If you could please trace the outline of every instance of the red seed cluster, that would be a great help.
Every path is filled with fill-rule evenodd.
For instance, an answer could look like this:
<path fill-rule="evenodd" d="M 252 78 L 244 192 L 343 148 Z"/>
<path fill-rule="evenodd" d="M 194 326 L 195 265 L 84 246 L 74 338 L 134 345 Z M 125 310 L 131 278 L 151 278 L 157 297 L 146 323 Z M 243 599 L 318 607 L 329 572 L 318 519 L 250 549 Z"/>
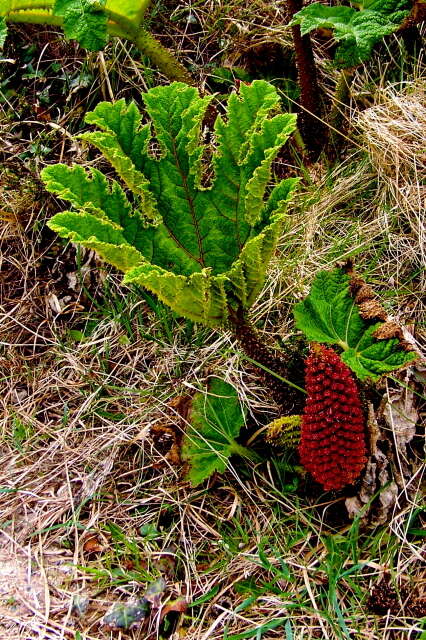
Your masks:
<path fill-rule="evenodd" d="M 326 490 L 339 489 L 355 481 L 366 463 L 366 451 L 364 429 L 364 417 L 359 392 L 351 371 L 331 348 L 315 344 L 306 360 L 305 382 L 308 396 L 302 420 L 301 439 L 299 450 L 301 463 Z"/>

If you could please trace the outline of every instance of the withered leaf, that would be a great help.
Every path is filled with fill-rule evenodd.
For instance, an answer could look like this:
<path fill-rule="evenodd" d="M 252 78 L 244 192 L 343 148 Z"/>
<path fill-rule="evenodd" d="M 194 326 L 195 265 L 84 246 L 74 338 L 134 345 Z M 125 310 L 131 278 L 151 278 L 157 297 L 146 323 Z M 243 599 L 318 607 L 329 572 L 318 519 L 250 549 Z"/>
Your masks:
<path fill-rule="evenodd" d="M 170 423 L 166 424 L 160 423 L 150 427 L 150 434 L 156 450 L 168 461 L 172 464 L 177 465 L 181 464 L 180 451 L 180 443 L 181 437 L 178 426 Z"/>
<path fill-rule="evenodd" d="M 390 388 L 376 411 L 372 404 L 369 404 L 368 425 L 370 440 L 370 457 L 366 466 L 358 494 L 347 499 L 345 503 L 350 517 L 360 516 L 375 525 L 387 523 L 400 495 L 409 495 L 416 491 L 417 483 L 412 481 L 420 464 L 418 459 L 410 453 L 410 444 L 416 434 L 416 424 L 419 419 L 417 404 L 419 396 L 415 394 L 414 388 L 417 383 L 415 364 L 405 374 L 403 385 L 397 389 Z M 374 495 L 378 496 L 372 501 Z"/>
<path fill-rule="evenodd" d="M 182 597 L 177 598 L 177 599 L 169 601 L 163 608 L 161 612 L 161 622 L 170 612 L 185 613 L 188 607 L 188 603 L 186 599 Z"/>
<path fill-rule="evenodd" d="M 386 313 L 377 300 L 373 299 L 363 300 L 365 301 L 360 302 L 356 296 L 355 300 L 358 305 L 359 310 L 361 317 L 367 320 L 373 320 L 377 319 L 380 320 L 385 321 L 387 317 Z"/>
<path fill-rule="evenodd" d="M 104 552 L 107 548 L 107 546 L 101 543 L 99 539 L 95 534 L 86 539 L 83 545 L 83 549 L 84 553 L 88 555 L 100 553 Z"/>
<path fill-rule="evenodd" d="M 378 339 L 383 339 L 394 338 L 403 339 L 401 328 L 395 322 L 389 321 L 383 324 L 375 331 L 373 335 Z"/>

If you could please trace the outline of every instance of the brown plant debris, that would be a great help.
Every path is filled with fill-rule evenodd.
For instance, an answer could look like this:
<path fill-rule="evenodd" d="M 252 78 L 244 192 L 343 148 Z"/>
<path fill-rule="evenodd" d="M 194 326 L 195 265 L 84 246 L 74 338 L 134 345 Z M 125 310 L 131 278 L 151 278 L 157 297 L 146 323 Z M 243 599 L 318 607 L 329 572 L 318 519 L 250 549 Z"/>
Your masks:
<path fill-rule="evenodd" d="M 385 616 L 390 613 L 396 617 L 400 616 L 404 608 L 404 602 L 406 603 L 405 614 L 417 619 L 425 617 L 426 613 L 426 597 L 416 590 L 413 591 L 408 585 L 402 584 L 398 590 L 391 583 L 390 576 L 386 574 L 373 588 L 367 602 L 368 609 L 375 614 L 381 616 Z"/>
<path fill-rule="evenodd" d="M 416 479 L 416 471 L 421 467 L 423 459 L 420 445 L 416 447 L 416 437 L 418 433 L 419 413 L 419 386 L 416 382 L 416 372 L 419 364 L 412 366 L 399 376 L 404 376 L 403 385 L 396 389 L 387 383 L 386 391 L 377 411 L 370 401 L 368 408 L 368 425 L 370 445 L 370 454 L 358 494 L 346 499 L 346 506 L 351 517 L 359 516 L 375 525 L 388 522 L 396 505 L 402 506 L 416 493 L 420 479 Z M 377 493 L 379 494 L 373 502 L 372 499 Z"/>

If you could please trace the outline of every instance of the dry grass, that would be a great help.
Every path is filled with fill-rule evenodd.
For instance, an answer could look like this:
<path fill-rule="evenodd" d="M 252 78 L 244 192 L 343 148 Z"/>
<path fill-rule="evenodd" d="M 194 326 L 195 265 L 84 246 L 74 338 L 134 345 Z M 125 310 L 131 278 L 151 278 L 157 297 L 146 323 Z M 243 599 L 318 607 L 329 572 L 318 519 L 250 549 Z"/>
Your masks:
<path fill-rule="evenodd" d="M 4 168 L 12 167 L 19 179 L 1 170 L 0 298 L 0 640 L 158 638 L 160 617 L 156 611 L 145 627 L 126 632 L 109 630 L 101 621 L 111 604 L 141 595 L 147 584 L 162 573 L 168 581 L 162 604 L 183 596 L 190 603 L 205 599 L 181 616 L 172 637 L 199 640 L 246 637 L 398 640 L 420 638 L 426 585 L 424 538 L 416 532 L 424 525 L 424 468 L 420 465 L 409 486 L 401 491 L 385 526 L 348 520 L 343 496 L 320 495 L 280 456 L 256 442 L 266 455 L 262 465 L 233 460 L 226 474 L 192 490 L 180 465 L 168 455 L 172 439 L 178 440 L 185 425 L 175 401 L 203 384 L 210 374 L 220 375 L 236 386 L 242 401 L 250 409 L 246 439 L 277 412 L 255 372 L 246 366 L 229 334 L 189 327 L 159 306 L 156 313 L 137 292 L 121 289 L 116 273 L 101 272 L 93 254 L 82 254 L 78 268 L 74 249 L 64 247 L 44 231 L 44 222 L 54 205 L 38 189 L 34 165 L 25 174 L 9 155 Z M 424 83 L 418 81 L 401 92 L 388 87 L 377 93 L 376 102 L 352 118 L 355 144 L 345 161 L 331 172 L 319 164 L 309 169 L 267 284 L 251 316 L 268 336 L 284 339 L 294 332 L 290 307 L 306 293 L 315 271 L 352 255 L 383 296 L 390 314 L 416 328 L 415 337 L 421 344 L 424 328 L 424 228 L 420 214 L 424 205 Z M 165 42 L 173 33 L 182 57 L 197 63 L 246 63 L 248 50 L 271 40 L 288 45 L 281 25 L 285 2 L 186 3 L 169 11 Z M 145 89 L 154 80 L 119 42 L 105 53 L 106 66 L 91 59 L 96 71 L 88 99 L 97 95 L 105 69 L 115 98 Z M 73 109 L 61 121 L 66 130 L 54 131 L 54 158 L 70 157 L 75 150 L 66 131 L 72 120 Z M 10 120 L 2 121 L 4 140 L 14 139 Z M 32 142 L 23 135 L 11 155 L 16 155 Z M 88 609 L 80 615 L 76 597 L 88 601 Z M 256 629 L 277 620 L 282 626 L 261 632 Z M 81 107 L 81 97 L 76 92 L 73 105 Z M 146 524 L 158 532 L 147 536 Z"/>
<path fill-rule="evenodd" d="M 426 110 L 426 84 L 423 80 L 416 83 L 407 85 L 402 93 L 393 87 L 388 87 L 379 94 L 376 105 L 368 109 L 359 115 L 356 123 L 361 132 L 362 140 L 377 175 L 380 186 L 377 199 L 377 206 L 384 212 L 379 224 L 389 233 L 390 249 L 394 253 L 396 264 L 400 255 L 423 270 L 423 292 L 426 285 L 424 278 L 424 269 L 426 265 L 426 230 L 423 212 L 426 204 L 426 152 L 425 148 Z M 395 233 L 396 222 L 399 233 Z"/>

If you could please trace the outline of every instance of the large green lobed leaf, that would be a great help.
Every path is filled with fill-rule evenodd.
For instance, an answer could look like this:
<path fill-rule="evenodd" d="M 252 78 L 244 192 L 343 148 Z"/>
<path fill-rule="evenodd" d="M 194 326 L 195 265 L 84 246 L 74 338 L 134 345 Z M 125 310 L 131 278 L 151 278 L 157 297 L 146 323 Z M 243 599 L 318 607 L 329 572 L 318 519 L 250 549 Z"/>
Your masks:
<path fill-rule="evenodd" d="M 303 331 L 309 341 L 336 345 L 343 349 L 341 358 L 361 380 L 377 381 L 382 375 L 403 367 L 417 357 L 415 353 L 405 351 L 400 347 L 398 338 L 384 339 L 377 339 L 373 336 L 382 324 L 381 322 L 372 324 L 363 319 L 354 300 L 350 294 L 350 276 L 340 269 L 336 269 L 329 271 L 320 271 L 315 278 L 308 296 L 293 308 L 297 328 Z"/>
<path fill-rule="evenodd" d="M 212 97 L 200 97 L 196 89 L 180 82 L 152 89 L 143 96 L 149 121 L 141 125 L 141 114 L 134 103 L 100 103 L 85 119 L 99 129 L 79 136 L 96 146 L 111 164 L 129 193 L 116 181 L 106 179 L 98 170 L 56 165 L 44 169 L 42 176 L 47 188 L 72 204 L 72 210 L 57 214 L 48 225 L 63 236 L 97 251 L 104 259 L 125 272 L 124 282 L 142 285 L 153 292 L 176 312 L 191 319 L 210 325 L 220 325 L 226 321 L 229 306 L 248 308 L 255 300 L 263 285 L 268 264 L 283 228 L 286 207 L 298 180 L 290 179 L 274 182 L 272 164 L 280 149 L 295 129 L 296 115 L 279 113 L 279 98 L 273 86 L 264 81 L 256 81 L 251 85 L 241 85 L 241 93 L 230 95 L 226 117 L 218 116 L 215 123 L 215 149 L 210 148 L 202 141 L 202 123 Z M 214 169 L 209 185 L 205 187 L 205 167 Z"/>

